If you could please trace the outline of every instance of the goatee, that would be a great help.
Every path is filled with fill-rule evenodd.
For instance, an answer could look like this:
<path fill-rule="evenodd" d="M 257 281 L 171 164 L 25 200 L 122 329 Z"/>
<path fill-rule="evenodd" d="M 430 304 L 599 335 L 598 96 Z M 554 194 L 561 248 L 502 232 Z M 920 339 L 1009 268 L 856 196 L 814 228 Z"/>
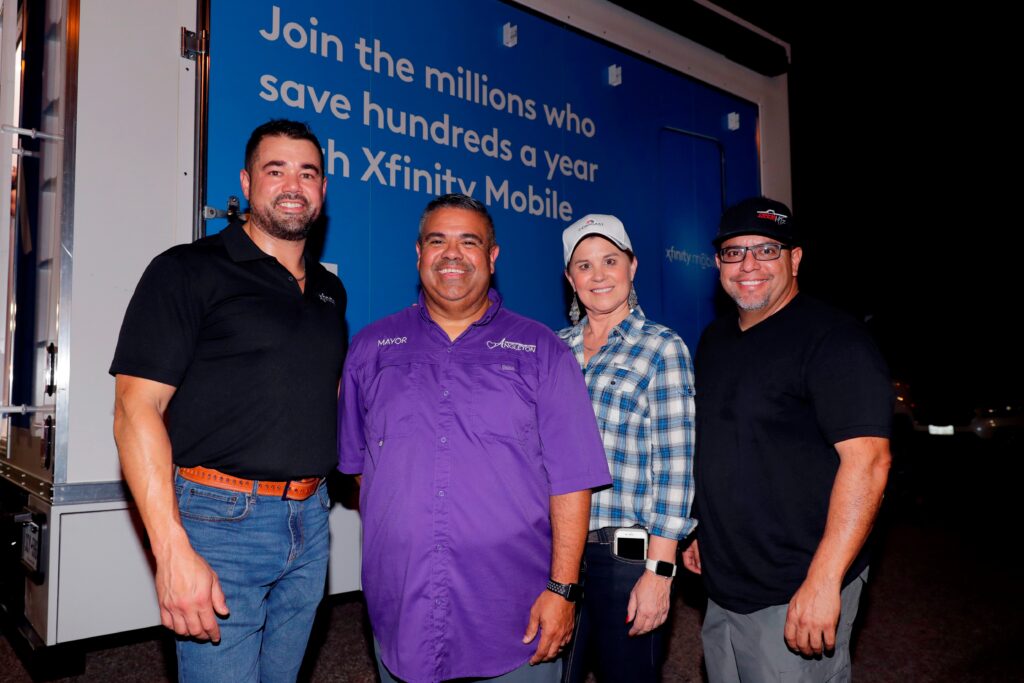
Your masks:
<path fill-rule="evenodd" d="M 282 215 L 276 212 L 272 208 L 250 207 L 250 218 L 259 229 L 272 237 L 287 241 L 302 241 L 306 238 L 317 216 L 310 210 L 307 203 L 307 210 L 301 214 L 286 214 Z M 281 196 L 275 199 L 274 205 L 281 200 L 295 199 L 295 197 Z"/>

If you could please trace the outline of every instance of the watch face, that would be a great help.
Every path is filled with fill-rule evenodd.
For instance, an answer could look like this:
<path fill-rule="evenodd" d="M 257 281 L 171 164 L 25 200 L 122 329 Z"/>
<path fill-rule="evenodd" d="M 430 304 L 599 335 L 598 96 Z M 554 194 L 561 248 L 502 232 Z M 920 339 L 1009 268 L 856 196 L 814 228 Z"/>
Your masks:
<path fill-rule="evenodd" d="M 562 584 L 549 579 L 547 589 L 561 596 L 569 602 L 577 602 L 582 596 L 582 584 Z"/>
<path fill-rule="evenodd" d="M 675 566 L 671 563 L 663 561 L 657 561 L 655 566 L 653 569 L 655 574 L 663 577 L 672 578 L 675 574 Z"/>

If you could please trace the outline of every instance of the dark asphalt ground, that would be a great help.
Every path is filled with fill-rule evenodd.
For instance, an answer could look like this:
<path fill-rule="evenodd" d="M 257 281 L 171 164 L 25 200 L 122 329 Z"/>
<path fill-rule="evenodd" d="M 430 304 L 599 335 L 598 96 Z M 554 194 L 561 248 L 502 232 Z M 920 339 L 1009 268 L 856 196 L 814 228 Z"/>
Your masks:
<path fill-rule="evenodd" d="M 1021 476 L 1024 472 L 1024 443 L 991 446 L 972 439 L 917 436 L 894 445 L 894 466 L 882 515 L 876 529 L 877 551 L 855 635 L 854 674 L 857 681 L 967 682 L 1024 680 L 1024 591 L 1018 554 Z M 366 637 L 362 603 L 357 596 L 336 596 L 325 603 L 311 644 L 303 681 L 371 682 L 376 680 Z M 159 628 L 84 642 L 85 672 L 76 676 L 52 678 L 61 681 L 174 681 L 173 643 Z M 681 577 L 673 610 L 670 652 L 664 671 L 664 681 L 703 681 L 699 634 L 703 594 L 698 578 Z M 6 640 L 0 638 L 0 682 L 27 682 L 32 680 Z"/>

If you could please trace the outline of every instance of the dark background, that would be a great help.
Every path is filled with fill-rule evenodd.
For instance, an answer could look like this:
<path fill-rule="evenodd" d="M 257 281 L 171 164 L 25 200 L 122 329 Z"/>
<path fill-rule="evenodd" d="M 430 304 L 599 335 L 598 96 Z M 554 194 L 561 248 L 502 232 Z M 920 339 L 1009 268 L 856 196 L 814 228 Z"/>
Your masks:
<path fill-rule="evenodd" d="M 794 215 L 814 234 L 801 281 L 806 289 L 869 319 L 896 377 L 910 382 L 919 398 L 974 403 L 1020 401 L 1022 375 L 1011 291 L 1019 261 L 1014 203 L 1014 114 L 1005 95 L 1009 87 L 1009 46 L 997 16 L 980 16 L 965 9 L 939 11 L 934 3 L 915 13 L 897 3 L 820 3 L 798 8 L 796 2 L 736 3 L 736 11 L 766 13 L 755 21 L 775 27 L 793 47 L 790 75 Z"/>
<path fill-rule="evenodd" d="M 945 9 L 933 3 L 911 7 L 909 3 L 801 3 L 779 0 L 721 0 L 716 4 L 792 45 L 789 78 L 794 217 L 811 238 L 801 268 L 801 288 L 867 319 L 890 363 L 894 377 L 912 385 L 916 398 L 971 404 L 1021 401 L 1023 372 L 1019 363 L 1014 289 L 1021 259 L 1016 217 L 1018 134 L 1017 109 L 1009 100 L 1016 81 L 1010 67 L 1014 51 L 1010 18 L 968 4 Z M 708 11 L 695 3 L 621 2 L 623 6 L 686 36 Z"/>
<path fill-rule="evenodd" d="M 918 396 L 953 395 L 975 402 L 1020 399 L 1021 372 L 1009 293 L 1017 258 L 1012 214 L 1013 164 L 999 163 L 997 149 L 1006 144 L 1005 159 L 1011 158 L 1012 114 L 998 100 L 1009 84 L 997 81 L 1003 67 L 997 17 L 982 18 L 963 12 L 907 14 L 868 3 L 805 11 L 780 2 L 792 30 L 791 115 L 795 215 L 815 234 L 802 281 L 806 288 L 869 318 L 896 376 L 910 381 Z"/>

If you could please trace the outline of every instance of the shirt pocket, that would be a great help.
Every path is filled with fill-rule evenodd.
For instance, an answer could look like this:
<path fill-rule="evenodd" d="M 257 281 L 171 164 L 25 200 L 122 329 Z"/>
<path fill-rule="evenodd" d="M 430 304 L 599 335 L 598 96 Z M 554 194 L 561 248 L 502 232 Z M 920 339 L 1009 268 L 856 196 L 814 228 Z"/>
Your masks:
<path fill-rule="evenodd" d="M 423 406 L 421 393 L 423 373 L 427 371 L 428 357 L 415 353 L 389 353 L 381 354 L 367 381 L 364 396 L 366 435 L 368 442 L 375 442 L 385 438 L 408 435 L 414 431 L 417 412 Z"/>
<path fill-rule="evenodd" d="M 628 423 L 631 418 L 646 415 L 648 408 L 646 391 L 650 380 L 647 376 L 626 367 L 613 366 L 608 368 L 593 380 L 591 393 L 599 425 L 603 433 L 614 432 Z"/>
<path fill-rule="evenodd" d="M 488 437 L 520 444 L 531 444 L 537 441 L 535 390 L 536 380 L 532 365 L 517 358 L 496 358 L 489 354 L 485 356 L 469 356 L 462 358 L 471 386 L 471 400 L 468 405 L 473 425 L 479 436 Z"/>
<path fill-rule="evenodd" d="M 392 445 L 396 439 L 400 440 L 424 433 L 430 424 L 431 406 L 424 393 L 424 387 L 437 370 L 438 359 L 426 352 L 388 350 L 380 354 L 365 384 L 364 405 L 366 411 L 364 421 L 364 435 L 368 456 L 376 469 L 389 451 L 394 451 Z"/>

